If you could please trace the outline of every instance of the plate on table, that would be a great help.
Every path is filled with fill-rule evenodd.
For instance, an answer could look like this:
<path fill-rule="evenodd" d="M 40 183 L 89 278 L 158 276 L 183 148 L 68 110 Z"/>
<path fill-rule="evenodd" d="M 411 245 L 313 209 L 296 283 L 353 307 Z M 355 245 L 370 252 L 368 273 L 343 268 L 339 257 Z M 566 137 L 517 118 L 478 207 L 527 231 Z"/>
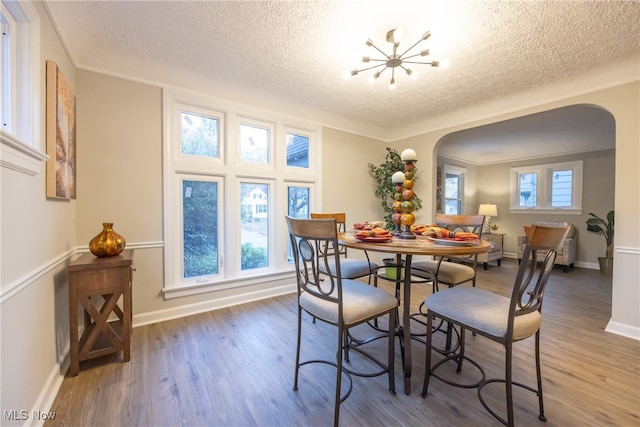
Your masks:
<path fill-rule="evenodd" d="M 380 243 L 391 241 L 392 237 L 393 236 L 373 237 L 362 237 L 354 236 L 354 238 L 358 240 L 363 242 Z"/>
<path fill-rule="evenodd" d="M 475 246 L 479 244 L 479 239 L 471 240 L 458 240 L 451 238 L 439 238 L 428 236 L 426 238 L 431 241 L 437 244 L 443 245 L 456 246 Z"/>

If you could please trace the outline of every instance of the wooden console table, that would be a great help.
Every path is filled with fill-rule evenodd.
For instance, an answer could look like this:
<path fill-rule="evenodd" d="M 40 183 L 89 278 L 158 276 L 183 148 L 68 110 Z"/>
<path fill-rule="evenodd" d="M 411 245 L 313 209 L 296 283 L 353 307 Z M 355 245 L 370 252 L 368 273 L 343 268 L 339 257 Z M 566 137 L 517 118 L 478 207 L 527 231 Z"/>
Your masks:
<path fill-rule="evenodd" d="M 123 362 L 130 361 L 130 344 L 132 313 L 132 288 L 133 250 L 125 250 L 119 255 L 111 257 L 97 257 L 90 253 L 84 254 L 69 264 L 69 308 L 70 330 L 70 361 L 69 376 L 76 376 L 79 371 L 79 362 L 101 356 L 123 351 Z M 78 310 L 80 304 L 83 308 L 84 316 L 84 331 L 79 339 L 78 335 Z M 122 308 L 117 304 L 122 296 Z"/>

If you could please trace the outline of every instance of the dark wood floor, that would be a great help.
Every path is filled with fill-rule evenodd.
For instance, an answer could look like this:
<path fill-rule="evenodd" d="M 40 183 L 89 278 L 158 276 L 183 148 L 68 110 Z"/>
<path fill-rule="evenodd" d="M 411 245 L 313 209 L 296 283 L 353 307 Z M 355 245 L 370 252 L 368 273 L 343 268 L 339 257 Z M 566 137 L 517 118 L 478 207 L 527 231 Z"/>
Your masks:
<path fill-rule="evenodd" d="M 296 326 L 295 295 L 290 295 L 137 328 L 133 331 L 131 361 L 122 365 L 116 356 L 83 362 L 79 376 L 65 379 L 51 410 L 56 413 L 55 421 L 46 422 L 48 426 L 319 426 L 331 424 L 334 372 L 328 367 L 303 367 L 298 392 L 292 391 Z M 576 268 L 565 274 L 560 270 L 554 271 L 548 286 L 543 310 L 542 359 L 547 424 L 538 420 L 536 398 L 530 393 L 516 392 L 515 424 L 523 426 L 640 426 L 640 342 L 605 332 L 610 315 L 611 283 L 596 271 Z M 456 389 L 437 381 L 432 382 L 426 400 L 420 396 L 424 371 L 424 345 L 413 342 L 414 365 L 411 396 L 403 394 L 400 356 L 396 357 L 396 396 L 387 392 L 386 377 L 355 378 L 353 394 L 342 405 L 341 426 L 499 426 L 478 402 L 475 390 Z M 481 337 L 468 336 L 468 352 L 484 365 L 490 376 L 502 375 L 503 348 Z M 309 333 L 303 344 L 303 354 L 310 355 L 313 347 L 330 359 L 336 340 L 334 330 L 320 323 L 314 324 L 307 318 L 304 326 Z M 502 266 L 479 272 L 479 286 L 506 295 L 517 270 L 516 260 L 504 260 Z M 517 380 L 533 381 L 533 339 L 516 344 L 514 375 Z M 427 285 L 415 285 L 412 305 L 417 306 L 430 292 Z M 501 405 L 503 389 L 498 385 L 485 392 L 491 402 Z M 383 347 L 383 339 L 373 345 Z"/>

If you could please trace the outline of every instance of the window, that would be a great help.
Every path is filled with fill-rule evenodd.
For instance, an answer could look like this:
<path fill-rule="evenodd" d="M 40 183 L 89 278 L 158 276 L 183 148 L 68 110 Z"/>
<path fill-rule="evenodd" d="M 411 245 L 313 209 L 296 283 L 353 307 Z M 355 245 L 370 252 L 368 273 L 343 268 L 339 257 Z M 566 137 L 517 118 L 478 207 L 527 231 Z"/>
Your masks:
<path fill-rule="evenodd" d="M 304 135 L 300 135 L 293 133 L 287 133 L 287 166 L 302 168 L 309 168 L 309 150 L 310 138 Z"/>
<path fill-rule="evenodd" d="M 285 125 L 277 114 L 248 107 L 230 106 L 221 101 L 196 94 L 164 90 L 165 133 L 164 142 L 165 278 L 164 294 L 168 298 L 216 289 L 225 289 L 269 281 L 264 278 L 287 277 L 293 270 L 288 234 L 283 216 L 308 217 L 312 206 L 319 206 L 315 189 L 319 180 L 320 126 L 301 122 L 297 126 Z"/>
<path fill-rule="evenodd" d="M 463 213 L 464 203 L 464 175 L 466 171 L 464 168 L 448 165 L 444 165 L 444 214 L 460 215 Z"/>
<path fill-rule="evenodd" d="M 271 151 L 272 143 L 273 126 L 268 123 L 256 121 L 250 121 L 243 119 L 240 125 L 239 150 L 240 154 L 240 162 L 252 164 L 256 166 L 267 166 L 271 165 L 272 155 Z"/>
<path fill-rule="evenodd" d="M 571 162 L 511 168 L 511 212 L 529 212 L 533 210 L 546 213 L 563 213 L 580 214 L 582 209 L 582 161 Z"/>
<path fill-rule="evenodd" d="M 223 223 L 219 219 L 222 181 L 214 178 L 204 179 L 197 177 L 182 177 L 182 228 L 182 267 L 184 280 L 200 277 L 204 278 L 219 275 L 220 271 L 219 247 L 221 247 L 218 234 L 219 224 Z"/>
<path fill-rule="evenodd" d="M 287 204 L 287 215 L 297 219 L 308 219 L 310 216 L 310 203 L 311 187 L 307 186 L 288 185 L 287 188 L 288 197 Z M 289 236 L 287 238 L 287 245 L 288 249 L 287 254 L 287 261 L 292 264 L 293 260 L 293 249 L 292 249 Z"/>
<path fill-rule="evenodd" d="M 182 120 L 181 133 L 181 154 L 186 155 L 216 158 L 220 158 L 219 141 L 219 118 L 214 116 L 213 117 L 185 111 L 181 111 Z"/>
<path fill-rule="evenodd" d="M 41 170 L 41 162 L 47 159 L 43 149 L 38 145 L 40 132 L 39 127 L 40 93 L 39 86 L 40 82 L 39 15 L 33 6 L 29 2 L 7 1 L 3 0 L 1 4 L 0 17 L 1 35 L 0 48 L 0 139 L 2 146 L 3 166 L 34 176 Z"/>
<path fill-rule="evenodd" d="M 270 184 L 254 182 L 241 182 L 240 186 L 241 202 L 241 270 L 264 268 L 269 267 L 270 263 L 269 256 L 270 251 L 269 226 L 269 204 Z"/>

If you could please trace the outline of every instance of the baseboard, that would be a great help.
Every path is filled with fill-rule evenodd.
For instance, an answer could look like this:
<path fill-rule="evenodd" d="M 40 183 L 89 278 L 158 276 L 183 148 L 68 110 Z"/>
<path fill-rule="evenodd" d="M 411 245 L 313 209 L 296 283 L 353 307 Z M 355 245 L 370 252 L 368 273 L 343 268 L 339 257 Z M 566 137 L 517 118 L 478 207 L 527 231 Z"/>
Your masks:
<path fill-rule="evenodd" d="M 201 313 L 232 306 L 292 293 L 296 291 L 296 285 L 292 282 L 267 289 L 262 289 L 257 291 L 204 301 L 198 302 L 193 304 L 183 305 L 171 308 L 138 314 L 133 316 L 133 327 L 156 323 Z"/>
<path fill-rule="evenodd" d="M 55 420 L 56 414 L 48 412 L 50 411 L 57 396 L 69 366 L 70 361 L 69 357 L 70 345 L 68 342 L 65 349 L 62 353 L 62 355 L 54 366 L 35 403 L 28 415 L 28 419 L 24 426 L 42 427 L 47 420 Z M 34 415 L 39 413 L 39 417 Z"/>
<path fill-rule="evenodd" d="M 597 263 L 586 262 L 582 261 L 577 261 L 577 259 L 574 263 L 574 267 L 584 268 L 589 269 L 599 270 L 599 264 Z M 503 254 L 503 258 L 517 259 L 517 253 L 505 252 Z"/>
<path fill-rule="evenodd" d="M 640 340 L 640 328 L 631 327 L 631 326 L 612 321 L 610 320 L 605 329 L 605 331 L 637 340 Z"/>

